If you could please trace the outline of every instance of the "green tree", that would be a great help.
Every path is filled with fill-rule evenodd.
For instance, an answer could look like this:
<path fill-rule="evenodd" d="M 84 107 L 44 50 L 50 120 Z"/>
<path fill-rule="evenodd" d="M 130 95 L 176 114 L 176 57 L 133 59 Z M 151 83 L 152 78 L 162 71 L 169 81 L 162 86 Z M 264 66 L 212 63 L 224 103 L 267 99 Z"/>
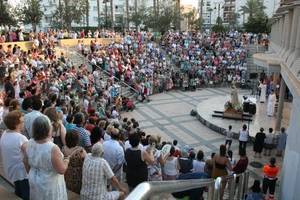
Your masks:
<path fill-rule="evenodd" d="M 189 31 L 191 28 L 192 30 L 193 25 L 195 21 L 196 12 L 194 8 L 192 11 L 188 12 L 183 14 L 183 17 L 187 19 L 187 23 Z"/>
<path fill-rule="evenodd" d="M 253 18 L 256 15 L 260 15 L 264 13 L 264 9 L 266 8 L 264 5 L 262 0 L 247 0 L 246 4 L 245 5 L 241 7 L 240 11 L 241 11 L 246 14 L 249 14 L 249 18 Z"/>
<path fill-rule="evenodd" d="M 240 14 L 238 13 L 233 13 L 231 20 L 229 21 L 229 25 L 232 27 L 237 28 L 238 26 L 238 19 L 240 18 Z"/>
<path fill-rule="evenodd" d="M 147 28 L 151 28 L 155 30 L 156 31 L 163 33 L 170 29 L 173 23 L 174 25 L 176 21 L 176 18 L 174 6 L 171 5 L 166 2 L 165 2 L 161 5 L 161 9 L 160 9 L 158 14 L 156 15 L 154 15 L 154 13 L 153 8 L 147 10 L 149 11 L 146 14 L 147 18 L 146 16 L 144 23 Z"/>
<path fill-rule="evenodd" d="M 2 0 L 0 0 L 0 25 L 14 25 L 16 22 L 13 17 L 10 11 L 11 11 L 11 7 L 8 5 L 6 1 Z"/>
<path fill-rule="evenodd" d="M 264 32 L 269 33 L 270 31 L 270 27 L 268 22 L 268 18 L 264 10 L 266 8 L 265 7 L 262 0 L 248 0 L 246 4 L 246 6 L 242 7 L 243 14 L 244 13 L 249 14 L 248 20 L 244 25 L 245 30 L 249 32 L 257 33 L 261 33 Z"/>
<path fill-rule="evenodd" d="M 218 17 L 216 21 L 216 25 L 213 26 L 212 29 L 213 32 L 222 33 L 220 32 L 225 32 L 225 27 L 223 25 L 223 21 L 221 17 Z"/>
<path fill-rule="evenodd" d="M 271 29 L 271 27 L 269 23 L 269 21 L 267 16 L 259 16 L 257 17 L 249 18 L 247 23 L 244 24 L 244 27 L 247 32 L 258 33 L 270 33 Z"/>
<path fill-rule="evenodd" d="M 100 16 L 101 18 L 100 13 L 100 0 L 96 0 L 97 2 L 97 15 L 98 29 L 100 29 L 101 25 Z"/>
<path fill-rule="evenodd" d="M 73 22 L 78 24 L 81 23 L 84 18 L 88 9 L 88 4 L 86 0 L 59 0 L 59 3 L 54 13 L 53 14 L 52 20 L 52 24 L 54 27 L 61 28 L 66 28 L 70 29 Z"/>
<path fill-rule="evenodd" d="M 89 27 L 89 0 L 86 0 L 85 5 L 86 3 L 86 10 L 85 8 L 86 18 L 86 26 Z"/>
<path fill-rule="evenodd" d="M 180 30 L 181 26 L 180 28 L 181 20 L 181 7 L 180 9 L 181 1 L 179 0 L 174 0 L 175 2 L 175 11 L 176 15 L 174 15 L 175 19 L 174 17 L 174 24 L 176 29 L 179 30 Z"/>
<path fill-rule="evenodd" d="M 202 30 L 203 23 L 203 19 L 200 17 L 198 17 L 193 23 L 193 28 L 198 31 Z"/>
<path fill-rule="evenodd" d="M 143 25 L 144 20 L 147 16 L 146 8 L 145 7 L 141 7 L 137 9 L 137 12 L 133 12 L 130 16 L 129 18 L 129 22 L 133 22 L 137 30 L 138 28 L 142 23 Z"/>
<path fill-rule="evenodd" d="M 25 0 L 24 3 L 24 5 L 21 10 L 24 18 L 23 17 L 23 22 L 26 24 L 31 24 L 32 26 L 33 31 L 35 32 L 38 24 L 39 24 L 42 19 L 43 15 L 43 13 L 41 9 L 41 1 L 39 0 Z"/>

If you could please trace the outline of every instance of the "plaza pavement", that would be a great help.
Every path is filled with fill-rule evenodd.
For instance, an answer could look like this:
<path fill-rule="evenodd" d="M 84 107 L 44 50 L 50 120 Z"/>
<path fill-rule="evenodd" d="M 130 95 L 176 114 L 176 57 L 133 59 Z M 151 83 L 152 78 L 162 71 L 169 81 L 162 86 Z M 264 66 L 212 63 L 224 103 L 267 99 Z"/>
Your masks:
<path fill-rule="evenodd" d="M 172 142 L 175 138 L 177 140 L 180 146 L 188 145 L 197 151 L 201 149 L 205 153 L 205 158 L 209 158 L 212 152 L 219 153 L 219 146 L 225 143 L 225 136 L 222 135 L 211 130 L 202 124 L 194 117 L 189 114 L 192 109 L 196 109 L 197 105 L 203 101 L 219 96 L 222 97 L 230 94 L 230 89 L 226 88 L 207 88 L 199 90 L 193 92 L 189 91 L 185 92 L 180 90 L 157 94 L 150 96 L 151 101 L 147 103 L 139 103 L 134 111 L 125 113 L 122 114 L 122 117 L 134 118 L 139 122 L 141 129 L 145 131 L 147 135 L 159 135 L 162 137 L 162 141 Z M 253 146 L 250 143 L 247 148 L 247 154 L 249 158 L 249 163 L 255 161 L 264 164 L 268 163 L 270 157 L 254 158 Z M 262 168 L 255 168 L 248 164 L 248 169 L 250 172 L 250 179 L 249 186 L 253 184 L 253 179 L 262 179 Z M 238 141 L 234 140 L 231 147 L 236 161 L 239 159 L 238 152 Z M 282 163 L 282 158 L 277 158 L 280 167 Z M 250 91 L 239 91 L 244 94 L 250 94 Z M 211 110 L 208 107 L 207 110 Z M 242 121 L 240 128 L 243 123 Z"/>

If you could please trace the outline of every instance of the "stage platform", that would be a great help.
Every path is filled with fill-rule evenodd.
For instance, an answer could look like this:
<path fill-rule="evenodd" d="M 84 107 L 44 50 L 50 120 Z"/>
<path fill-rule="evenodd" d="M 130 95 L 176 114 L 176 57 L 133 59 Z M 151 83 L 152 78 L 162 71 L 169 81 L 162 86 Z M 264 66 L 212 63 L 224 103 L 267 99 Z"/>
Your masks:
<path fill-rule="evenodd" d="M 276 117 L 276 112 L 274 117 L 267 117 L 267 102 L 263 103 L 257 102 L 256 107 L 256 114 L 252 116 L 252 121 L 248 122 L 249 121 L 236 120 L 213 117 L 212 114 L 216 111 L 224 111 L 224 103 L 230 100 L 230 96 L 229 94 L 226 96 L 218 95 L 212 98 L 206 99 L 208 100 L 203 101 L 197 105 L 197 118 L 200 122 L 208 127 L 213 130 L 219 133 L 224 134 L 224 130 L 226 130 L 230 124 L 232 125 L 232 129 L 235 134 L 235 138 L 238 138 L 238 133 L 241 128 L 243 124 L 245 124 L 250 127 L 249 135 L 254 138 L 256 134 L 262 126 L 265 130 L 265 133 L 267 133 L 269 127 L 275 129 Z M 282 126 L 288 127 L 289 119 L 290 115 L 291 103 L 289 102 L 285 102 L 284 106 L 282 122 Z M 239 95 L 239 101 L 241 101 L 243 95 L 249 96 L 246 93 Z"/>

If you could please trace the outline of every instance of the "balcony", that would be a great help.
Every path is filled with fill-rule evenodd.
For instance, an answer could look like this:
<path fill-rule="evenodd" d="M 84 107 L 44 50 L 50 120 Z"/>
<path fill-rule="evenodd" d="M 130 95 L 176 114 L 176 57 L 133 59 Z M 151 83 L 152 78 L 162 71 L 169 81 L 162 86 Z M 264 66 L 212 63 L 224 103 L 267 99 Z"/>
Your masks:
<path fill-rule="evenodd" d="M 272 30 L 270 35 L 271 39 L 270 40 L 269 51 L 264 54 L 256 54 L 253 56 L 255 64 L 262 66 L 269 69 L 275 67 L 279 68 L 279 71 L 294 95 L 300 96 L 300 20 L 299 22 L 300 14 L 300 1 L 286 0 L 282 2 L 280 7 L 275 14 L 272 19 Z"/>

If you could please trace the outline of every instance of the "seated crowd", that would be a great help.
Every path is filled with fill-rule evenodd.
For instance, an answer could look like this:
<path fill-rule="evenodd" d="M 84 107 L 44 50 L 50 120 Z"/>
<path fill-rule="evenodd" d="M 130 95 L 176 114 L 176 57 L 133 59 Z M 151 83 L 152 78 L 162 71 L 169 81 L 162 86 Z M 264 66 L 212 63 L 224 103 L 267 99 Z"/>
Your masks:
<path fill-rule="evenodd" d="M 173 88 L 174 72 L 162 48 L 152 40 L 151 33 L 142 32 L 137 34 L 130 34 L 122 38 L 123 42 L 105 47 L 92 42 L 87 56 L 92 66 L 86 65 L 75 66 L 63 53 L 57 57 L 54 50 L 55 42 L 45 39 L 41 45 L 34 46 L 32 50 L 26 51 L 19 49 L 4 49 L 0 44 L 0 77 L 3 82 L 4 90 L 1 94 L 2 103 L 0 122 L 1 133 L 0 146 L 2 161 L 5 175 L 10 182 L 14 183 L 16 195 L 24 199 L 67 199 L 67 189 L 80 195 L 81 199 L 122 199 L 139 184 L 145 181 L 203 178 L 225 176 L 232 173 L 242 173 L 247 169 L 248 161 L 245 150 L 240 151 L 240 159 L 236 164 L 231 161 L 225 145 L 220 145 L 220 152 L 205 160 L 205 156 L 202 150 L 197 151 L 187 146 L 179 146 L 176 141 L 161 141 L 160 136 L 148 135 L 140 128 L 137 120 L 121 117 L 121 110 L 132 110 L 134 106 L 133 101 L 118 94 L 116 77 L 130 84 L 142 93 L 144 98 L 155 91 L 160 92 Z M 175 193 L 174 196 L 188 196 L 192 199 L 199 199 L 205 190 L 203 188 L 196 191 L 187 191 L 183 193 Z M 94 66 L 98 64 L 112 75 L 106 81 L 102 76 L 102 70 Z M 271 159 L 270 168 L 275 167 L 275 161 Z M 253 192 L 258 192 L 253 185 Z M 160 82 L 160 78 L 168 82 Z M 223 192 L 227 184 L 223 184 Z M 271 192 L 274 186 L 269 186 Z M 269 187 L 263 187 L 266 192 Z M 79 44 L 78 48 L 85 48 Z"/>

